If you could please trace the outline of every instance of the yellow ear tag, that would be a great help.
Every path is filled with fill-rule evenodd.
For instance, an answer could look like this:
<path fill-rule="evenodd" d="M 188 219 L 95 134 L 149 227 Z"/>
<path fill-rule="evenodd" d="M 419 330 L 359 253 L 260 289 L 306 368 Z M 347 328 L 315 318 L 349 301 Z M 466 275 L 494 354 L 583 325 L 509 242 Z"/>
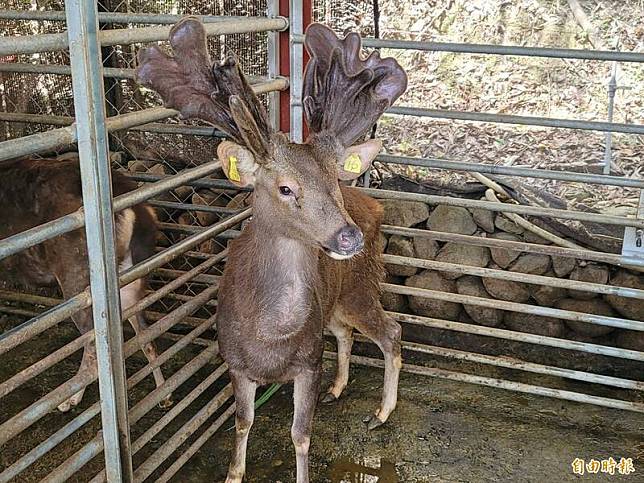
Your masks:
<path fill-rule="evenodd" d="M 237 167 L 237 158 L 234 156 L 229 156 L 228 162 L 229 160 L 228 175 L 228 176 L 230 180 L 239 182 L 241 180 Z"/>
<path fill-rule="evenodd" d="M 361 172 L 362 164 L 359 155 L 355 153 L 351 153 L 346 159 L 344 165 L 344 170 L 353 173 L 358 174 Z"/>

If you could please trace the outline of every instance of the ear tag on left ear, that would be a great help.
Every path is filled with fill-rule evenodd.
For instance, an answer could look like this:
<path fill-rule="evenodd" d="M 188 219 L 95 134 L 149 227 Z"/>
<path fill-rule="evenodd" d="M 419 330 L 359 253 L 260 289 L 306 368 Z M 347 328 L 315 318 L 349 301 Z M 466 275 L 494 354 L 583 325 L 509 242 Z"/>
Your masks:
<path fill-rule="evenodd" d="M 229 161 L 228 176 L 231 180 L 239 182 L 241 180 L 237 167 L 237 158 L 234 156 L 230 156 L 228 160 Z"/>
<path fill-rule="evenodd" d="M 359 155 L 355 153 L 351 153 L 346 159 L 344 165 L 344 170 L 348 172 L 358 174 L 361 172 L 362 164 Z"/>

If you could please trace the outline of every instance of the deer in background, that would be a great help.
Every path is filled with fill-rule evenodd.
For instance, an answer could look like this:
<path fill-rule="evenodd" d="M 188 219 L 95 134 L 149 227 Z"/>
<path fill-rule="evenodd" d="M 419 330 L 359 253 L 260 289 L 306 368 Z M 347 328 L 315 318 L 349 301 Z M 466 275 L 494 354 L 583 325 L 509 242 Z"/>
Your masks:
<path fill-rule="evenodd" d="M 155 46 L 139 52 L 138 81 L 158 91 L 168 107 L 178 109 L 185 118 L 199 118 L 219 128 L 233 140 L 220 143 L 217 152 L 227 177 L 238 186 L 254 186 L 253 218 L 232 243 L 219 291 L 217 317 L 218 337 L 222 357 L 228 362 L 236 403 L 236 443 L 226 482 L 240 482 L 244 476 L 247 440 L 254 417 L 254 399 L 257 386 L 269 383 L 294 381 L 294 417 L 291 432 L 296 454 L 298 483 L 308 482 L 308 455 L 313 416 L 319 392 L 323 349 L 323 327 L 328 327 L 338 340 L 338 371 L 324 401 L 336 400 L 347 384 L 353 331 L 354 327 L 379 345 L 385 357 L 384 389 L 380 407 L 367 419 L 369 429 L 383 424 L 395 407 L 401 359 L 400 326 L 385 313 L 380 304 L 380 285 L 384 272 L 377 240 L 383 212 L 379 203 L 355 189 L 339 185 L 338 180 L 353 180 L 366 170 L 381 148 L 381 142 L 373 139 L 357 145 L 379 117 L 406 89 L 406 74 L 393 58 L 381 59 L 376 51 L 362 60 L 360 36 L 351 33 L 342 41 L 328 28 L 316 23 L 309 27 L 304 41 L 311 58 L 305 73 L 303 105 L 311 134 L 304 144 L 291 143 L 283 133 L 272 131 L 263 107 L 254 94 L 232 55 L 220 65 L 211 66 L 203 25 L 195 18 L 187 17 L 174 26 L 170 34 L 172 58 Z"/>
<path fill-rule="evenodd" d="M 0 163 L 0 240 L 76 211 L 82 206 L 81 177 L 77 156 L 66 155 L 64 159 L 24 159 Z M 90 278 L 85 233 L 84 229 L 77 229 L 41 243 L 0 261 L 0 284 L 25 287 L 58 285 L 65 299 L 73 297 L 89 286 Z M 156 216 L 151 207 L 143 203 L 115 213 L 116 251 L 120 270 L 126 269 L 153 255 L 157 235 Z M 145 297 L 145 279 L 139 279 L 120 289 L 122 308 L 127 308 Z M 118 172 L 112 171 L 112 187 L 115 197 L 137 188 L 136 184 Z M 88 307 L 71 316 L 80 333 L 84 334 L 93 328 L 92 308 Z M 79 373 L 96 370 L 96 355 L 94 341 L 85 344 Z M 59 410 L 65 412 L 80 403 L 84 393 L 83 389 L 58 406 Z M 144 315 L 140 313 L 130 317 L 130 323 L 137 334 L 148 326 Z M 154 342 L 149 342 L 141 348 L 149 361 L 153 362 L 158 355 Z M 157 387 L 165 382 L 160 368 L 155 368 L 153 374 Z M 170 395 L 160 403 L 160 407 L 169 407 L 172 403 Z"/>

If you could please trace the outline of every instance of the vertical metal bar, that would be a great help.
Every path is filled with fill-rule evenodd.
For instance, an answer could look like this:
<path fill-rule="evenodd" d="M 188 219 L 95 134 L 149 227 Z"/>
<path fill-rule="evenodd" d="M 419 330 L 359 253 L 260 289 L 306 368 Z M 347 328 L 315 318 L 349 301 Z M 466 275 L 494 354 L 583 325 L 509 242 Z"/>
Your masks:
<path fill-rule="evenodd" d="M 292 142 L 300 143 L 303 142 L 303 112 L 301 104 L 304 61 L 304 47 L 302 43 L 292 41 L 293 35 L 301 35 L 304 33 L 303 6 L 303 0 L 290 0 L 290 33 L 291 37 L 290 48 L 290 137 Z"/>
<path fill-rule="evenodd" d="M 268 75 L 270 79 L 276 78 L 280 72 L 280 52 L 279 37 L 280 33 L 275 31 L 269 31 L 267 37 Z M 271 124 L 275 130 L 280 130 L 280 91 L 275 91 L 268 94 L 269 104 L 269 116 Z M 268 0 L 267 5 L 267 17 L 275 17 L 279 15 L 279 0 Z"/>
<path fill-rule="evenodd" d="M 112 203 L 111 174 L 108 155 L 105 119 L 104 89 L 98 31 L 97 3 L 83 0 L 66 0 L 65 5 L 69 42 L 83 197 L 83 205 L 87 218 L 86 230 L 88 254 L 90 262 L 90 280 L 98 369 L 105 465 L 109 481 L 132 482 L 132 464 L 128 418 L 127 391 L 123 347 L 119 287 L 114 238 L 114 221 Z"/>
<path fill-rule="evenodd" d="M 616 77 L 617 73 L 617 62 L 613 62 L 612 69 L 612 73 L 608 85 L 608 122 L 612 122 L 614 114 L 614 104 L 617 87 Z M 610 174 L 612 159 L 612 132 L 608 130 L 605 134 L 605 146 L 604 161 L 603 174 Z"/>

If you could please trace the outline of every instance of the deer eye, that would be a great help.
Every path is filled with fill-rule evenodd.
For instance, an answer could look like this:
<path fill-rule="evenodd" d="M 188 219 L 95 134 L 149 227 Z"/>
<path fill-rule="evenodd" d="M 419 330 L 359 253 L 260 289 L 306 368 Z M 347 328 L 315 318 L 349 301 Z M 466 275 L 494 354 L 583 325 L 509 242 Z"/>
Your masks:
<path fill-rule="evenodd" d="M 281 195 L 285 196 L 289 196 L 293 194 L 292 190 L 287 186 L 280 186 L 279 189 Z"/>

